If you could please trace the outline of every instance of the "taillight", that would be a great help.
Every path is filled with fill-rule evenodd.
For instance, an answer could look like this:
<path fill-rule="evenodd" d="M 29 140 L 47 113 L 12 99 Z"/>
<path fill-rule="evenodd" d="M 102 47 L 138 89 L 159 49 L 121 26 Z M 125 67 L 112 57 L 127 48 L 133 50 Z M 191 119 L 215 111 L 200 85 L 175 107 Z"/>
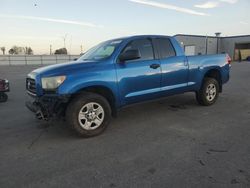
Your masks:
<path fill-rule="evenodd" d="M 230 65 L 232 61 L 231 57 L 227 54 L 226 55 L 226 60 L 229 65 Z"/>

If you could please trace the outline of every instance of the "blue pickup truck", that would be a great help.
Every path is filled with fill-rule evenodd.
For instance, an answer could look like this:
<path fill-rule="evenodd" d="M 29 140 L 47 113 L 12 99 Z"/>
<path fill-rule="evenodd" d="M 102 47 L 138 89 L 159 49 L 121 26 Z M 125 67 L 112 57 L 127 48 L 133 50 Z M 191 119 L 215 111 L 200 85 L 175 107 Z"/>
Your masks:
<path fill-rule="evenodd" d="M 33 98 L 25 104 L 31 111 L 35 113 L 38 119 L 50 120 L 53 117 L 65 117 L 67 122 L 83 137 L 90 137 L 95 136 L 103 132 L 109 123 L 112 116 L 116 116 L 118 110 L 125 106 L 132 104 L 186 92 L 195 92 L 198 103 L 202 105 L 207 106 L 214 104 L 222 90 L 222 85 L 229 81 L 229 77 L 231 58 L 226 54 L 190 56 L 185 56 L 183 50 L 174 37 L 150 35 L 151 36 L 135 36 L 110 40 L 102 43 L 92 48 L 77 60 L 73 62 L 53 65 L 37 69 L 27 75 L 26 84 L 27 92 Z"/>

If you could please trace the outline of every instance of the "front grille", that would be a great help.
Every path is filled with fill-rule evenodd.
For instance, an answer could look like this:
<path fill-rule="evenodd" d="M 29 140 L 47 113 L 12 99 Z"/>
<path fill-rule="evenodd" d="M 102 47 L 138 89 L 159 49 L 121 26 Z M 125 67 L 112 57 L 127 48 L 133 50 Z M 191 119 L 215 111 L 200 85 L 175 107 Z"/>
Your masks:
<path fill-rule="evenodd" d="M 35 95 L 36 93 L 36 84 L 34 79 L 28 78 L 26 80 L 26 88 L 28 92 Z"/>

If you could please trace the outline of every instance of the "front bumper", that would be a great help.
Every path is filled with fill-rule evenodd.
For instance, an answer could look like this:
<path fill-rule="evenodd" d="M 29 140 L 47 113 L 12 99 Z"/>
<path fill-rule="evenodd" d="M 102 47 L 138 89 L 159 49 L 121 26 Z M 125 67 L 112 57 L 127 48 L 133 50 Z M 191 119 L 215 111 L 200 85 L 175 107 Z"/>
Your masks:
<path fill-rule="evenodd" d="M 47 121 L 54 117 L 56 117 L 63 116 L 65 112 L 67 105 L 68 104 L 70 99 L 70 95 L 45 95 L 41 97 L 33 97 L 25 103 L 26 107 L 32 112 L 35 114 L 37 119 L 41 120 L 45 120 Z"/>

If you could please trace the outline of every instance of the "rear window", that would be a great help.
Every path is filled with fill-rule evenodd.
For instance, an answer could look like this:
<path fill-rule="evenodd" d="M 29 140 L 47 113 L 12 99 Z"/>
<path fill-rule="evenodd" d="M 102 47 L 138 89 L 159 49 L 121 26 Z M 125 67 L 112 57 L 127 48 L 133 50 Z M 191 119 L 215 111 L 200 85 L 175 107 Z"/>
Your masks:
<path fill-rule="evenodd" d="M 174 49 L 170 40 L 166 38 L 164 39 L 156 39 L 156 42 L 158 46 L 158 49 L 160 57 L 163 59 L 170 57 L 176 56 L 176 53 Z"/>

